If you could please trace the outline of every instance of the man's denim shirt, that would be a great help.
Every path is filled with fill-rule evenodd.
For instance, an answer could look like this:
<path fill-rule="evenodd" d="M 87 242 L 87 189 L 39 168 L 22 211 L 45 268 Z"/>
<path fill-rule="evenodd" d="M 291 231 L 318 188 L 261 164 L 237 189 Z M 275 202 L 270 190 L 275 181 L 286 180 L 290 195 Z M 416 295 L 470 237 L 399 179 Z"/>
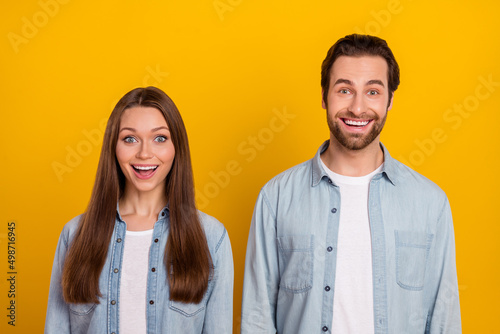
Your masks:
<path fill-rule="evenodd" d="M 164 262 L 164 251 L 168 235 L 169 219 L 168 206 L 158 214 L 158 221 L 155 223 L 149 255 L 149 271 L 147 279 L 147 300 L 146 313 L 147 333 L 232 333 L 233 281 L 233 263 L 230 241 L 224 226 L 214 218 L 200 212 L 199 216 L 205 232 L 214 267 L 214 271 L 203 299 L 199 304 L 187 304 L 169 300 L 169 291 Z M 99 286 L 102 296 L 99 300 L 99 304 L 66 304 L 62 298 L 61 279 L 62 270 L 66 253 L 77 228 L 80 216 L 75 217 L 63 229 L 57 247 L 52 272 L 45 328 L 45 333 L 57 334 L 68 333 L 77 334 L 90 333 L 119 333 L 120 279 L 124 244 L 126 240 L 126 224 L 117 212 L 114 230 L 109 247 L 107 258 L 100 276 Z"/>
<path fill-rule="evenodd" d="M 294 334 L 331 333 L 335 281 L 337 245 L 341 199 L 338 186 L 330 180 L 320 163 L 320 155 L 329 145 L 328 140 L 320 148 L 314 158 L 279 174 L 263 187 L 257 199 L 247 245 L 242 307 L 241 334 L 275 333 Z M 384 163 L 382 172 L 374 176 L 370 183 L 368 205 L 372 246 L 374 327 L 375 334 L 438 333 L 461 333 L 461 323 L 455 257 L 453 224 L 449 203 L 443 191 L 432 182 L 390 157 L 383 145 Z"/>

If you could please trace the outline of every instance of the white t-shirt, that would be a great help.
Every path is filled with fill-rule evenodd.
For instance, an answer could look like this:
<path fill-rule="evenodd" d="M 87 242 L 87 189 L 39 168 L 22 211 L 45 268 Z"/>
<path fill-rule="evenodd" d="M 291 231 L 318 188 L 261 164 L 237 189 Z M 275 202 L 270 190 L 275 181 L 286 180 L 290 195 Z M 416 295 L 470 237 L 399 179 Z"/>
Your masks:
<path fill-rule="evenodd" d="M 368 209 L 368 200 L 369 184 L 374 175 L 382 170 L 383 164 L 368 175 L 357 177 L 350 177 L 337 174 L 327 168 L 325 164 L 321 161 L 324 169 L 335 184 L 339 185 L 341 198 L 335 282 L 332 333 L 339 334 L 361 333 L 366 334 L 374 333 L 373 298 L 372 261 L 371 238 Z"/>
<path fill-rule="evenodd" d="M 122 270 L 120 280 L 119 319 L 119 330 L 120 334 L 137 334 L 146 333 L 146 296 L 149 256 L 149 252 L 151 244 L 153 229 L 144 231 L 126 231 L 126 236 L 124 244 L 122 264 Z"/>

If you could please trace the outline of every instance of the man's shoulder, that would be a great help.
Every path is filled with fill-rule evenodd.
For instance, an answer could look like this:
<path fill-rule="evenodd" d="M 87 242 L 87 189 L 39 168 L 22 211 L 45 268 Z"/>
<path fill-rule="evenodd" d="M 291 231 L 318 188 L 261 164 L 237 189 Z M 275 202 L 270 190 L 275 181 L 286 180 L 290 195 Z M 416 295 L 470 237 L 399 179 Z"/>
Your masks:
<path fill-rule="evenodd" d="M 310 159 L 292 167 L 282 172 L 275 176 L 271 179 L 263 186 L 263 190 L 270 191 L 276 190 L 280 189 L 284 187 L 292 187 L 301 186 L 305 183 L 311 184 L 311 177 L 312 159 Z"/>
<path fill-rule="evenodd" d="M 414 170 L 408 166 L 397 160 L 393 159 L 392 163 L 394 167 L 393 172 L 395 172 L 397 178 L 396 185 L 401 188 L 416 195 L 427 197 L 430 199 L 441 199 L 446 198 L 445 192 L 434 182 L 425 176 Z"/>

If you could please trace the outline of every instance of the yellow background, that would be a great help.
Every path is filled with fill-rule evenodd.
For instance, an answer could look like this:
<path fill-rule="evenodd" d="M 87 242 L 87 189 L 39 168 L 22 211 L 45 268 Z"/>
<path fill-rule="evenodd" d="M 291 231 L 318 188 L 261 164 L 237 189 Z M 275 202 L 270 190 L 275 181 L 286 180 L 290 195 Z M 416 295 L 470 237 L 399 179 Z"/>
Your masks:
<path fill-rule="evenodd" d="M 373 33 L 387 40 L 401 66 L 401 82 L 381 138 L 392 154 L 440 185 L 449 196 L 454 218 L 463 328 L 465 333 L 500 333 L 499 244 L 498 202 L 500 147 L 499 123 L 500 81 L 500 5 L 495 1 L 432 1 L 428 0 L 320 1 L 277 0 L 133 1 L 28 0 L 2 3 L 0 13 L 0 109 L 1 113 L 0 244 L 0 332 L 5 333 L 39 333 L 43 330 L 51 267 L 58 236 L 64 224 L 86 208 L 93 182 L 100 150 L 101 122 L 107 119 L 117 99 L 136 86 L 155 85 L 166 91 L 179 107 L 189 133 L 199 207 L 225 224 L 232 241 L 235 267 L 234 313 L 235 333 L 238 333 L 246 240 L 254 203 L 260 187 L 275 174 L 312 157 L 328 134 L 325 112 L 321 107 L 320 86 L 320 66 L 329 47 L 341 36 L 354 32 Z M 17 318 L 15 328 L 7 325 L 7 222 L 16 221 Z M 288 114 L 284 120 L 275 117 Z"/>

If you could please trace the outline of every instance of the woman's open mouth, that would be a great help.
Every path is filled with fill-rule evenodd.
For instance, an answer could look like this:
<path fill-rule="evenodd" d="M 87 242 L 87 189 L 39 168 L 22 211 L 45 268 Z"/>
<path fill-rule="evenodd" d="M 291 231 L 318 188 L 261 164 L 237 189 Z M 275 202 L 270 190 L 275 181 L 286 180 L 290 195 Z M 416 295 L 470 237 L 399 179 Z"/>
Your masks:
<path fill-rule="evenodd" d="M 153 176 L 158 167 L 158 165 L 131 165 L 134 172 L 137 177 L 141 179 L 147 179 Z"/>

